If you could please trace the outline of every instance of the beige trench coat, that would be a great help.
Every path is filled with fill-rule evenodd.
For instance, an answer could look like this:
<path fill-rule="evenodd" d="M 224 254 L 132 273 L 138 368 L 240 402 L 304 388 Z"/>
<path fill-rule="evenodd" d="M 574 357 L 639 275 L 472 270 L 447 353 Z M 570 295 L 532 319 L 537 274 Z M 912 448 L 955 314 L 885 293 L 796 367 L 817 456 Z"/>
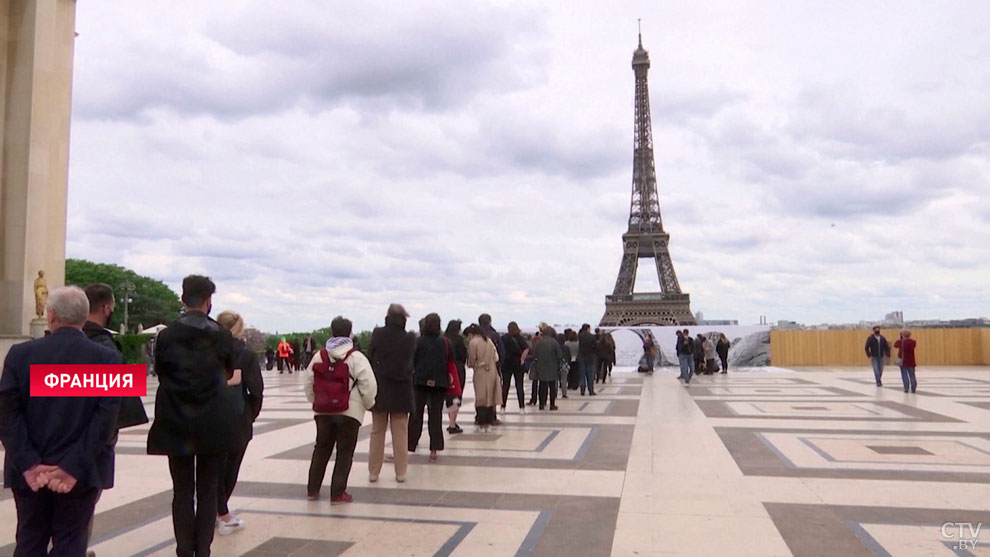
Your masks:
<path fill-rule="evenodd" d="M 498 358 L 497 351 L 493 343 L 487 338 L 480 336 L 475 336 L 470 341 L 468 347 L 468 353 L 466 365 L 474 370 L 473 378 L 475 393 L 475 407 L 493 407 L 501 404 L 501 380 L 496 365 Z"/>

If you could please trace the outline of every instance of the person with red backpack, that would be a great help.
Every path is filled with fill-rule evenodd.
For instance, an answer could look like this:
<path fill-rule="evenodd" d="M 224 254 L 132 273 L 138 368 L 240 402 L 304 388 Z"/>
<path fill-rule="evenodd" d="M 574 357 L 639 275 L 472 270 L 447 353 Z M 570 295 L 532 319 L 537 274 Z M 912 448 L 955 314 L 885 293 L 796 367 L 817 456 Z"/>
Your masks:
<path fill-rule="evenodd" d="M 351 502 L 353 498 L 346 490 L 359 430 L 363 421 L 365 411 L 373 407 L 377 393 L 377 383 L 369 361 L 363 354 L 355 349 L 351 340 L 352 322 L 338 315 L 331 323 L 332 338 L 328 339 L 325 347 L 315 354 L 306 371 L 304 379 L 304 391 L 308 400 L 313 404 L 317 429 L 317 436 L 308 476 L 307 499 L 318 500 L 330 457 L 335 445 L 338 450 L 331 481 L 330 498 L 331 505 Z"/>

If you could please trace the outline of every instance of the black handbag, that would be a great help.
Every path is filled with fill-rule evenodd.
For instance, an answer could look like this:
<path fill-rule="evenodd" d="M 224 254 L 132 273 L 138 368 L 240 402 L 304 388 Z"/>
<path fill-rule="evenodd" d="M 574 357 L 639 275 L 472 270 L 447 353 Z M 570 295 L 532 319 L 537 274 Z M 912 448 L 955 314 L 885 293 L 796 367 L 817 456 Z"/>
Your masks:
<path fill-rule="evenodd" d="M 116 426 L 118 430 L 145 424 L 150 421 L 147 415 L 141 398 L 136 396 L 131 397 L 122 397 L 120 409 L 118 414 Z"/>

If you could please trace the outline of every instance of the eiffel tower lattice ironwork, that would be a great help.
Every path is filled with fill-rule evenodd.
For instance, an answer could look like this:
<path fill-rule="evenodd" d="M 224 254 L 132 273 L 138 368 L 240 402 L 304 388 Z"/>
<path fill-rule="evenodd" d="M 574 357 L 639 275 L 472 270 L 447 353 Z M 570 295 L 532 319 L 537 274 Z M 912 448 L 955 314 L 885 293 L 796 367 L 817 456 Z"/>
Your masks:
<path fill-rule="evenodd" d="M 606 326 L 661 325 L 695 325 L 695 318 L 691 312 L 689 294 L 681 292 L 669 251 L 669 235 L 663 229 L 659 203 L 654 156 L 647 75 L 650 65 L 648 53 L 643 47 L 640 33 L 638 46 L 633 55 L 632 66 L 635 76 L 635 109 L 633 173 L 631 207 L 627 233 L 623 234 L 623 255 L 613 293 L 606 297 L 606 309 L 599 325 Z M 662 292 L 633 293 L 640 258 L 654 259 Z"/>

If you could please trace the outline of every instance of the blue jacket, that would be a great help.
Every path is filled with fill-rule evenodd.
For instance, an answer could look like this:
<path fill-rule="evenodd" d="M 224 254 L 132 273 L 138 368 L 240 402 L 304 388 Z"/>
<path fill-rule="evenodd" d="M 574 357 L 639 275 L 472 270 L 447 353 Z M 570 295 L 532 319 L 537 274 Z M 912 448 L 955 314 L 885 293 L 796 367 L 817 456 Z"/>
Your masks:
<path fill-rule="evenodd" d="M 57 465 L 76 479 L 79 485 L 106 489 L 113 486 L 114 458 L 113 439 L 120 402 L 120 397 L 30 397 L 30 365 L 35 364 L 123 364 L 120 353 L 89 340 L 80 330 L 62 327 L 49 336 L 14 345 L 5 359 L 0 384 L 0 439 L 5 447 L 4 482 L 6 488 L 29 489 L 22 473 L 38 464 Z"/>

